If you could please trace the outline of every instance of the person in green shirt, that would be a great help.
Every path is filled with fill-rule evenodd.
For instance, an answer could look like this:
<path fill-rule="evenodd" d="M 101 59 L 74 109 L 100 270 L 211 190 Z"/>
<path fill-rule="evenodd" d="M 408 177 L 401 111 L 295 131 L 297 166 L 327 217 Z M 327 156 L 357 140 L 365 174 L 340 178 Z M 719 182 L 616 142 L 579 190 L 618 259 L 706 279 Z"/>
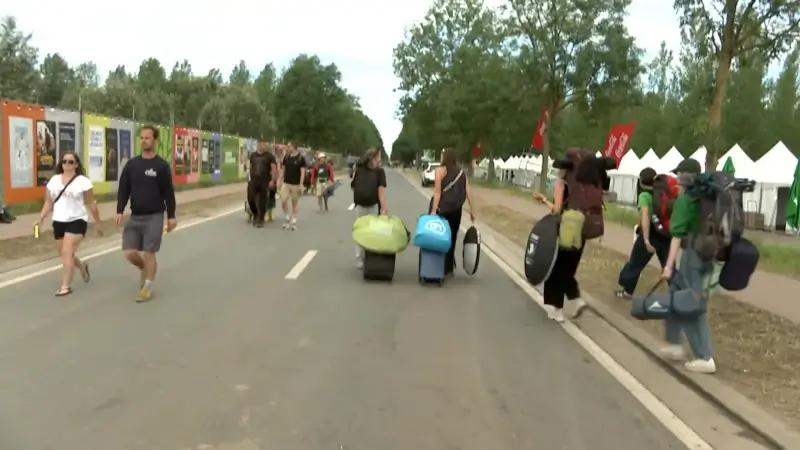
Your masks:
<path fill-rule="evenodd" d="M 655 170 L 649 167 L 640 171 L 639 180 L 640 192 L 638 196 L 638 206 L 640 217 L 637 229 L 637 237 L 634 243 L 628 260 L 621 270 L 618 279 L 620 288 L 615 294 L 621 298 L 630 299 L 635 290 L 642 272 L 655 253 L 663 269 L 666 262 L 671 238 L 651 227 L 651 217 L 653 213 L 653 185 L 657 174 Z"/>
<path fill-rule="evenodd" d="M 714 274 L 714 262 L 702 259 L 697 252 L 688 246 L 684 245 L 684 241 L 692 237 L 698 231 L 700 219 L 699 210 L 699 200 L 686 193 L 685 189 L 702 170 L 698 161 L 686 159 L 674 171 L 678 177 L 681 193 L 674 203 L 670 223 L 672 238 L 666 263 L 663 270 L 662 278 L 670 281 L 670 290 L 674 291 L 688 289 L 695 291 L 702 302 L 707 303 L 710 295 L 709 278 Z M 665 357 L 675 360 L 683 360 L 685 356 L 681 341 L 681 334 L 685 335 L 695 359 L 685 362 L 685 368 L 690 371 L 702 373 L 714 373 L 716 369 L 711 346 L 711 335 L 707 313 L 690 319 L 676 316 L 665 319 L 665 339 L 668 345 L 662 351 Z M 680 256 L 679 268 L 675 271 L 675 266 Z"/>

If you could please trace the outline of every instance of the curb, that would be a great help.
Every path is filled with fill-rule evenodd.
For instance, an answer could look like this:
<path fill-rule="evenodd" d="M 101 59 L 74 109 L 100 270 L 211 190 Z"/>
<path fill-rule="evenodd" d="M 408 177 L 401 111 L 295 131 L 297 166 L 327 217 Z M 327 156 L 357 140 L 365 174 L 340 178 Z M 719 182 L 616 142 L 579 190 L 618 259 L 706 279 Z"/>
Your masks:
<path fill-rule="evenodd" d="M 782 450 L 793 450 L 800 449 L 800 433 L 784 422 L 771 415 L 743 395 L 712 375 L 697 374 L 688 372 L 661 357 L 658 351 L 659 341 L 584 291 L 582 298 L 596 315 L 611 326 L 663 367 L 678 380 L 743 424 L 775 448 Z M 523 249 L 483 222 L 475 221 L 482 231 L 483 243 L 504 260 L 508 258 L 501 256 L 510 252 L 520 256 L 520 261 L 524 253 Z M 506 261 L 514 270 L 524 277 L 524 273 L 519 266 L 518 261 Z M 534 286 L 537 292 L 541 293 L 540 286 Z"/>

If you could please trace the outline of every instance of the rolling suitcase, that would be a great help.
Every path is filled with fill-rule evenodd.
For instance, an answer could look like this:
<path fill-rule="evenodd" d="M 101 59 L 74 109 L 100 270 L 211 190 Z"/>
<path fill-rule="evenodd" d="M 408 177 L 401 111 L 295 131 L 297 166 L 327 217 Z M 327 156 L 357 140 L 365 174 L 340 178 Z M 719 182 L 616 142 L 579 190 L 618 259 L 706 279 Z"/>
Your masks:
<path fill-rule="evenodd" d="M 436 252 L 420 249 L 419 256 L 419 280 L 420 284 L 437 283 L 441 286 L 443 285 L 445 277 L 445 253 Z"/>
<path fill-rule="evenodd" d="M 381 254 L 365 251 L 362 271 L 364 280 L 379 281 L 387 281 L 392 282 L 395 270 L 396 254 Z"/>

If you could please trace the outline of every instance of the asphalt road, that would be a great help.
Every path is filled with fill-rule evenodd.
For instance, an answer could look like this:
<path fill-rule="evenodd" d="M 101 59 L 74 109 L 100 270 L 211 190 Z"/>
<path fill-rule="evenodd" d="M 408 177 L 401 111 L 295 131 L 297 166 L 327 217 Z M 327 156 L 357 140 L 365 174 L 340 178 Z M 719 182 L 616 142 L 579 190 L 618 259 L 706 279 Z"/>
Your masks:
<path fill-rule="evenodd" d="M 231 215 L 169 235 L 164 244 L 153 302 L 135 304 L 138 275 L 117 252 L 92 260 L 92 283 L 77 282 L 73 296 L 55 299 L 59 276 L 54 273 L 0 289 L 0 450 L 177 450 L 181 449 L 230 450 L 487 450 L 518 449 L 565 450 L 672 449 L 686 448 L 518 289 L 488 257 L 476 276 L 459 275 L 443 287 L 417 285 L 417 252 L 412 247 L 398 257 L 394 284 L 365 283 L 356 269 L 350 235 L 354 213 L 347 211 L 349 189 L 343 187 L 331 203 L 332 211 L 319 216 L 313 212 L 314 200 L 305 198 L 297 232 L 283 231 L 276 224 L 260 230 L 245 226 L 243 214 Z M 398 174 L 389 173 L 389 211 L 401 215 L 411 229 L 428 202 Z M 296 281 L 283 278 L 310 249 L 318 253 Z"/>

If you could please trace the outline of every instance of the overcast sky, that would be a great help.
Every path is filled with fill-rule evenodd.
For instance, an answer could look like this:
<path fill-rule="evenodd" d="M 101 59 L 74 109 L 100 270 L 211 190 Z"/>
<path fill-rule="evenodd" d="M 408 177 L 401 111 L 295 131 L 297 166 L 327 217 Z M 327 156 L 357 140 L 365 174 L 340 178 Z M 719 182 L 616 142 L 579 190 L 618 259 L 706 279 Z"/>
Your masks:
<path fill-rule="evenodd" d="M 149 57 L 158 58 L 169 72 L 175 61 L 188 59 L 196 73 L 203 74 L 213 67 L 221 68 L 226 76 L 240 60 L 244 60 L 255 74 L 270 60 L 281 68 L 300 52 L 317 54 L 326 63 L 335 62 L 343 74 L 343 85 L 361 99 L 362 107 L 377 125 L 386 146 L 390 148 L 401 127 L 394 115 L 399 95 L 392 92 L 398 84 L 392 70 L 392 49 L 403 37 L 405 28 L 422 19 L 431 2 L 427 0 L 281 0 L 170 1 L 140 0 L 133 2 L 111 2 L 95 0 L 81 0 L 65 3 L 54 0 L 5 2 L 2 14 L 15 16 L 21 29 L 34 33 L 33 42 L 43 54 L 58 52 L 72 64 L 91 60 L 96 63 L 102 76 L 122 63 L 130 71 L 136 71 L 141 61 Z M 641 46 L 651 53 L 655 53 L 663 39 L 675 50 L 679 44 L 679 31 L 670 0 L 633 0 L 627 25 Z M 489 0 L 495 5 L 503 0 Z M 531 118 L 533 128 L 538 118 Z"/>

